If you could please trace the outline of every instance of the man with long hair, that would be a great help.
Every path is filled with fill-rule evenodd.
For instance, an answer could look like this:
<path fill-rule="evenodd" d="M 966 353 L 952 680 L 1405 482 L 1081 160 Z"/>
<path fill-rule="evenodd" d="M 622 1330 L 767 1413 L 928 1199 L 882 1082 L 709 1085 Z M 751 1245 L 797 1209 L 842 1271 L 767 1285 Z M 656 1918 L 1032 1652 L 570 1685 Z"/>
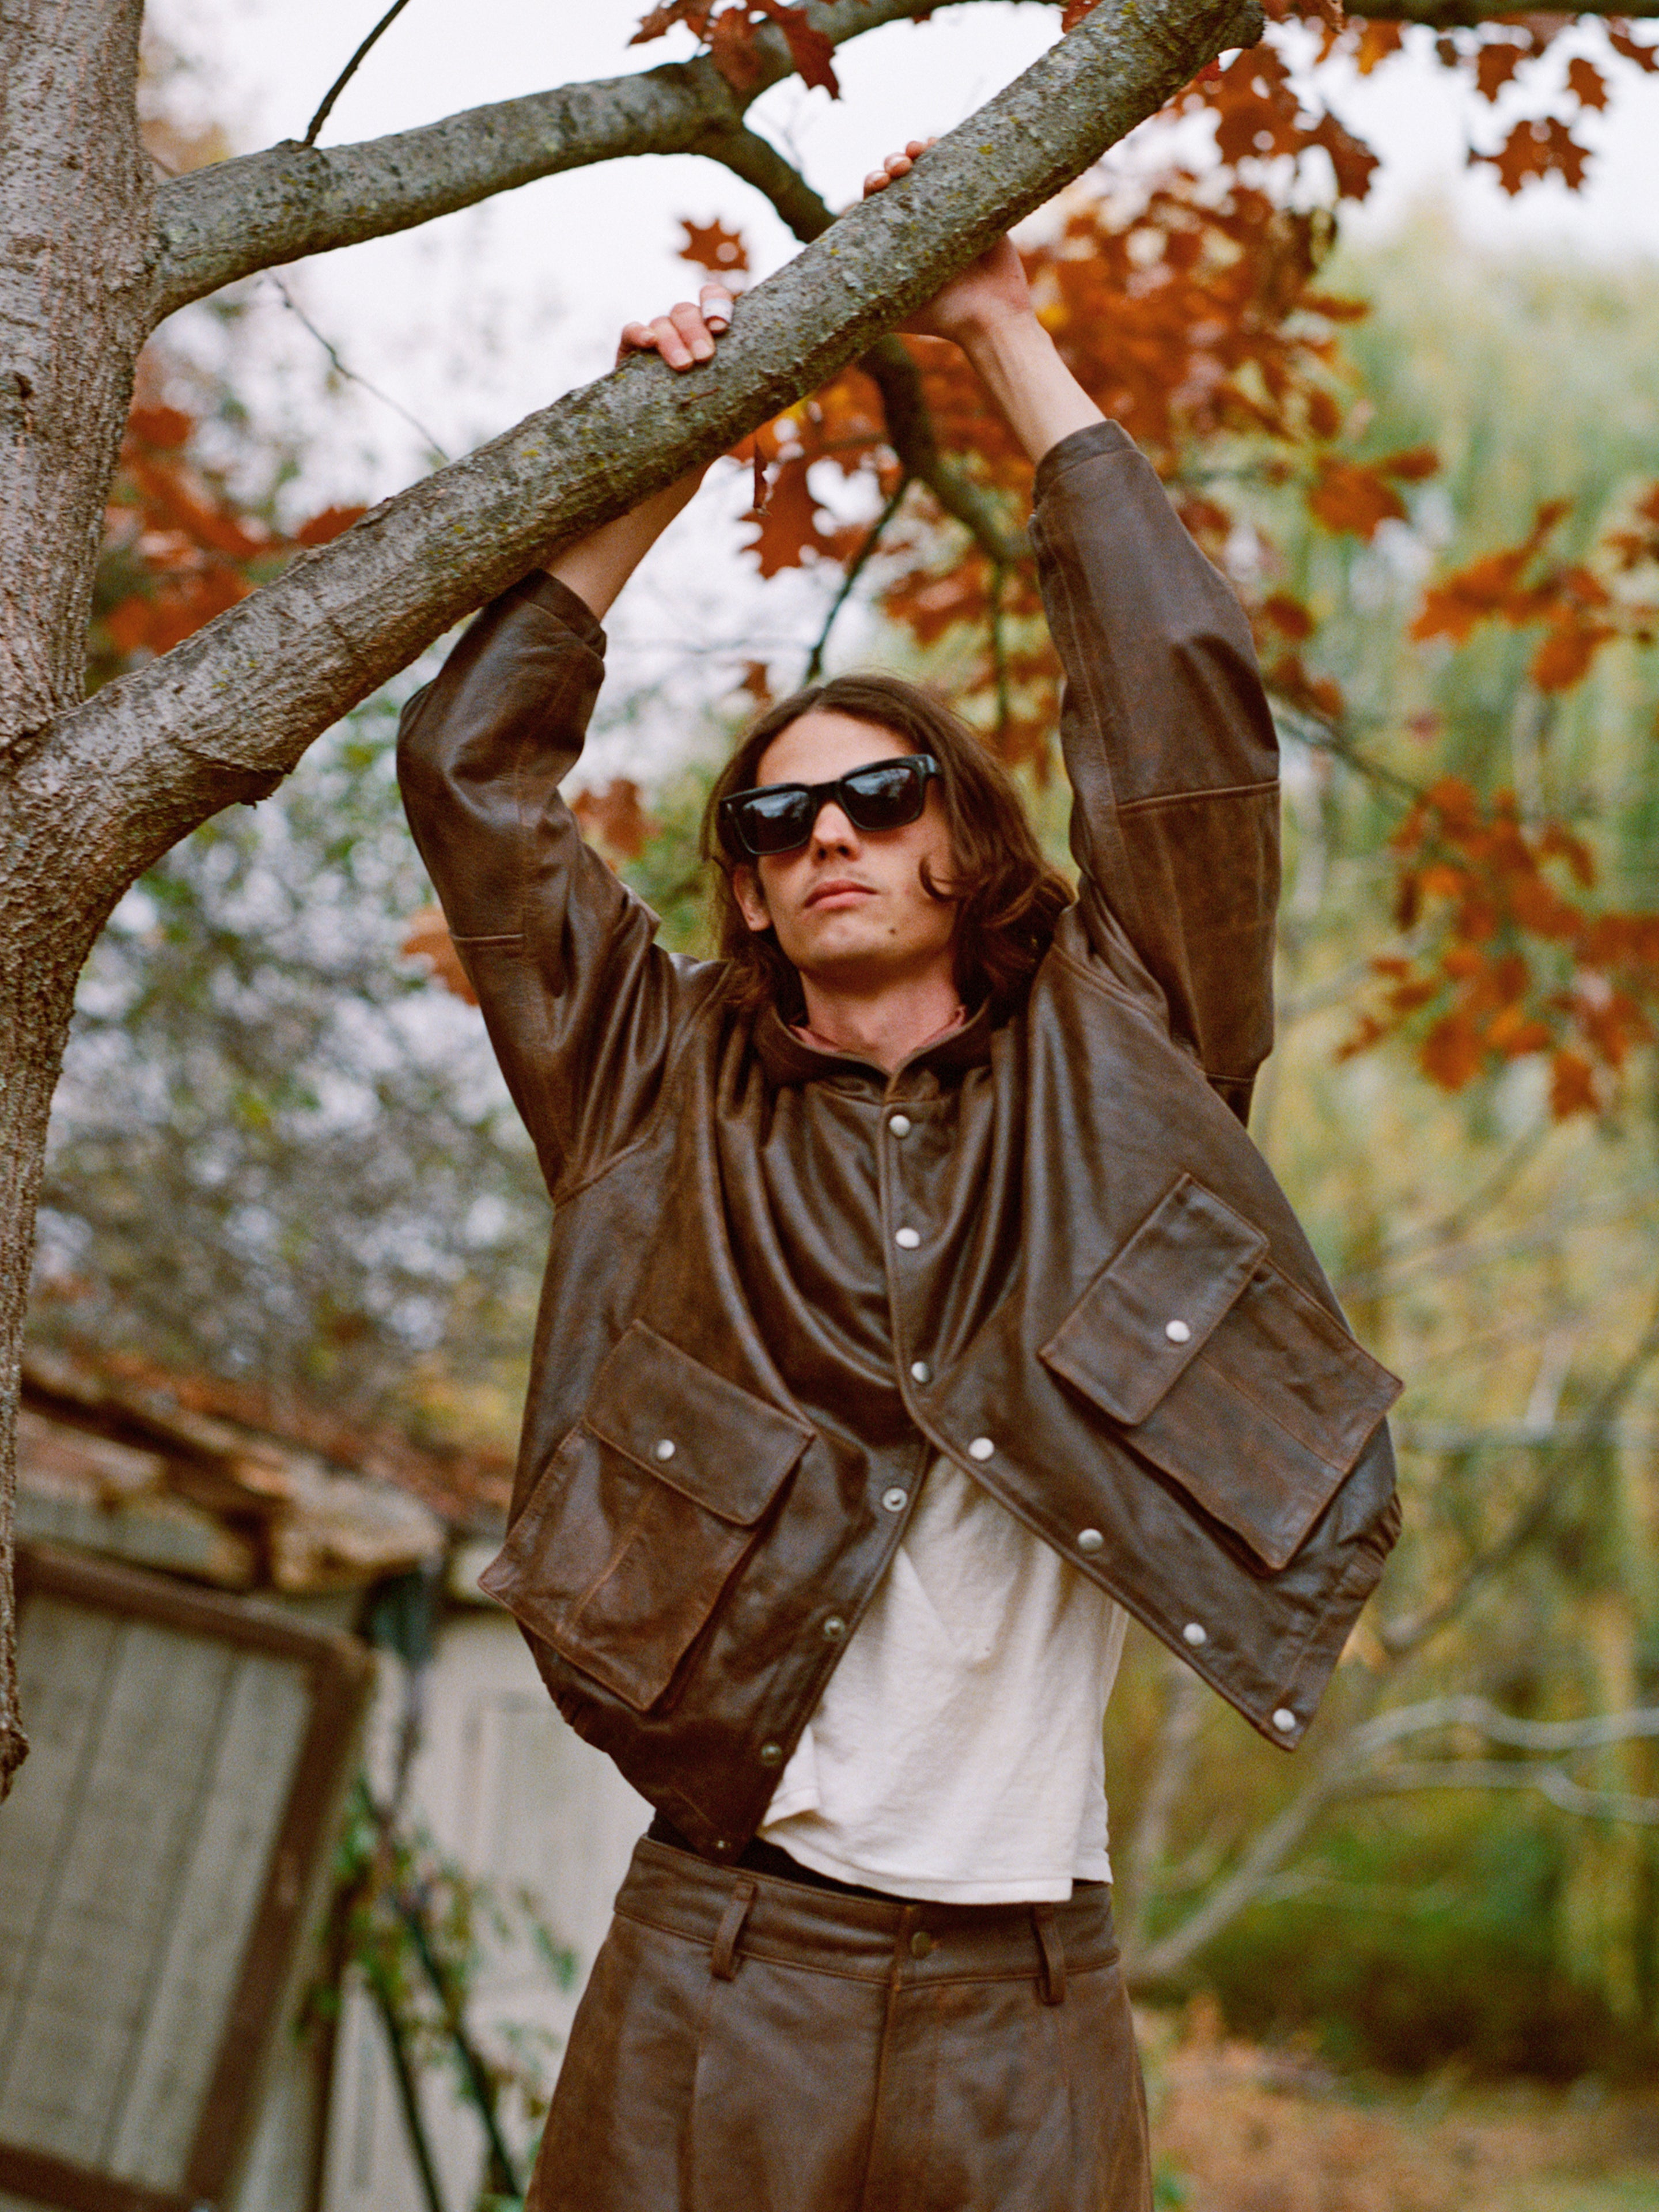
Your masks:
<path fill-rule="evenodd" d="M 571 547 L 488 608 L 405 714 L 400 761 L 410 819 L 551 1189 L 556 1211 L 509 1536 L 484 1582 L 517 1615 L 558 1706 L 654 1806 L 575 2020 L 530 2195 L 550 2212 L 1145 2212 L 1151 2201 L 1144 2101 L 1110 1915 L 1102 1727 L 1129 1611 L 1279 1745 L 1297 1744 L 1398 1528 L 1384 1413 L 1398 1386 L 1352 1341 L 1300 1228 L 1244 1130 L 1253 1077 L 1269 1046 L 1277 824 L 1276 744 L 1243 617 L 1131 443 L 1079 387 L 1034 313 L 1018 254 L 1005 239 L 909 325 L 960 343 L 1036 466 L 1031 543 L 1066 684 L 1060 734 L 1073 791 L 1076 895 L 1043 859 L 1008 776 L 927 691 L 884 675 L 840 676 L 768 711 L 718 779 L 704 827 L 716 883 L 717 957 L 689 962 L 656 947 L 654 918 L 583 845 L 556 787 L 577 758 L 602 672 L 601 616 L 692 485 L 675 486 Z M 717 284 L 623 339 L 685 374 L 712 374 L 732 303 Z M 915 143 L 866 182 L 887 190 L 926 152 Z"/>

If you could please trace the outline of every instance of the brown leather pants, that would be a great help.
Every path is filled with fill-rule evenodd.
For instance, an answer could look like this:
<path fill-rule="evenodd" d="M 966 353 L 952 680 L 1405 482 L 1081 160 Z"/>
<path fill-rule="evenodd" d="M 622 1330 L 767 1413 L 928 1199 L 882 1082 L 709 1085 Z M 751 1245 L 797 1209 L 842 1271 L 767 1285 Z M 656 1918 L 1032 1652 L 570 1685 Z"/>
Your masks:
<path fill-rule="evenodd" d="M 1142 2081 L 1105 1887 L 1091 1887 L 1056 1905 L 948 1905 L 844 1895 L 707 1863 L 647 1839 L 636 1850 L 572 2030 L 526 2212 L 1150 2212 L 1151 2190 Z"/>

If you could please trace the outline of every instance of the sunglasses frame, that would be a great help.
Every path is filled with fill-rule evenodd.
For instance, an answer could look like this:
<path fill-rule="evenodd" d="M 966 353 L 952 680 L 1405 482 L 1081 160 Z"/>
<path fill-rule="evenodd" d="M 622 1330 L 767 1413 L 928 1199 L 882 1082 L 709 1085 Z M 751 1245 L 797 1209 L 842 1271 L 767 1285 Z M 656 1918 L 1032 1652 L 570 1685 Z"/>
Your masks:
<path fill-rule="evenodd" d="M 871 834 L 906 826 L 920 819 L 926 805 L 928 783 L 943 775 L 935 756 L 926 752 L 889 757 L 850 771 L 840 778 L 812 785 L 788 781 L 761 786 L 727 794 L 720 803 L 719 819 L 723 840 L 734 857 L 749 861 L 799 851 L 809 843 L 823 806 L 834 799 L 854 827 Z M 902 765 L 919 772 L 921 798 L 915 813 L 898 822 L 876 826 L 860 823 L 844 787 L 856 776 Z M 811 809 L 805 834 L 794 843 L 757 850 L 744 833 L 742 817 L 744 802 L 776 791 L 804 793 Z"/>

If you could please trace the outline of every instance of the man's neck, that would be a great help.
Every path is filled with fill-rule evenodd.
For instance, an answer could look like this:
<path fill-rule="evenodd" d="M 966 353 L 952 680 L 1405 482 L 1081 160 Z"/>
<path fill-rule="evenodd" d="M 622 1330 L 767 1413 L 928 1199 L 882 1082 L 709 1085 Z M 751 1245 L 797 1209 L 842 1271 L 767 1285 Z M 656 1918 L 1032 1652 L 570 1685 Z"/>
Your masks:
<path fill-rule="evenodd" d="M 957 1026 L 964 1015 L 952 976 L 938 973 L 916 978 L 914 982 L 893 982 L 867 995 L 829 990 L 807 977 L 802 978 L 807 1012 L 805 1031 L 813 1042 L 827 1048 L 854 1053 L 891 1073 L 916 1050 Z"/>

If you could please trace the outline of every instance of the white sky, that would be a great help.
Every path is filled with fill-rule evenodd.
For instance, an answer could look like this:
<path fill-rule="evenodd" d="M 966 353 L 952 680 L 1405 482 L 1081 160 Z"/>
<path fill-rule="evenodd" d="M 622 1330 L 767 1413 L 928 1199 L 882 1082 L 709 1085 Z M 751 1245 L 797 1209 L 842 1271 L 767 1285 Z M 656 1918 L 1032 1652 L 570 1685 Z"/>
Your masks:
<path fill-rule="evenodd" d="M 548 179 L 422 229 L 300 264 L 283 281 L 348 364 L 410 410 L 453 455 L 608 367 L 620 322 L 684 295 L 690 275 L 672 252 L 681 216 L 741 223 L 763 274 L 793 246 L 759 196 L 712 163 L 678 157 L 628 161 Z M 1425 198 L 1452 207 L 1466 233 L 1497 248 L 1551 246 L 1602 259 L 1659 256 L 1659 81 L 1622 65 L 1613 113 L 1583 128 L 1597 153 L 1588 188 L 1574 197 L 1551 182 L 1510 201 L 1491 173 L 1463 166 L 1468 104 L 1452 78 L 1429 61 L 1409 61 L 1336 87 L 1339 111 L 1385 158 L 1370 204 L 1343 219 L 1355 235 L 1376 234 Z M 456 110 L 556 84 L 647 68 L 690 52 L 686 34 L 629 50 L 641 0 L 413 0 L 336 106 L 321 143 L 339 143 L 416 125 Z M 1057 34 L 1054 9 L 989 1 L 870 33 L 841 50 L 842 102 L 791 82 L 765 95 L 750 120 L 793 156 L 833 205 L 850 199 L 871 160 L 906 137 L 948 130 L 1032 61 Z M 823 587 L 799 577 L 757 591 L 734 555 L 730 517 L 744 504 L 732 473 L 719 471 L 629 593 L 616 622 L 618 690 L 705 655 L 733 665 L 744 652 L 789 641 L 779 673 L 792 681 L 823 602 Z M 178 48 L 203 64 L 202 98 L 246 149 L 300 135 L 321 95 L 385 0 L 152 0 L 151 18 Z M 359 392 L 327 413 L 328 437 L 307 464 L 306 498 L 380 497 L 420 467 L 420 443 L 392 410 Z M 255 283 L 249 397 L 275 420 L 315 421 L 322 356 L 265 283 Z M 673 742 L 661 726 L 617 732 L 594 763 L 648 771 Z M 1494 146 L 1522 105 L 1513 93 L 1474 126 Z M 1592 30 L 1553 57 L 1602 50 Z"/>

